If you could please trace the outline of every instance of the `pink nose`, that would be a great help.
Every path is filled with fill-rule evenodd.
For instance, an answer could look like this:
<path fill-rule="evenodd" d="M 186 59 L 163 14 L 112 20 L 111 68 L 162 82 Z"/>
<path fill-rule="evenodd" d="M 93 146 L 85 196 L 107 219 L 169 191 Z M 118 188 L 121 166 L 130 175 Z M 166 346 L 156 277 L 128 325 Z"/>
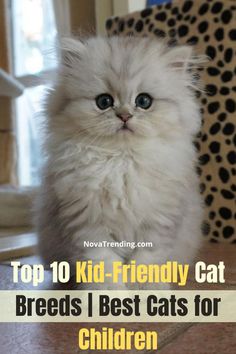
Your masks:
<path fill-rule="evenodd" d="M 132 119 L 132 115 L 129 113 L 124 113 L 120 114 L 116 114 L 118 115 L 116 116 L 124 122 L 127 122 L 131 117 Z"/>

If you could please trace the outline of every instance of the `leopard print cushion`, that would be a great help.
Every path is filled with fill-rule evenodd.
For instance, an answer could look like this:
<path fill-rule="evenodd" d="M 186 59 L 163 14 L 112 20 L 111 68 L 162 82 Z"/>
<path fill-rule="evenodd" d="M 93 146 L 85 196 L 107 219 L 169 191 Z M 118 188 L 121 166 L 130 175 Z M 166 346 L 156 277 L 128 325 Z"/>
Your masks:
<path fill-rule="evenodd" d="M 116 17 L 107 20 L 106 25 L 108 35 L 127 35 L 161 37 L 166 37 L 171 43 L 176 42 L 182 44 L 194 44 L 196 52 L 200 54 L 205 54 L 211 59 L 209 63 L 200 73 L 203 81 L 206 85 L 206 94 L 199 94 L 199 99 L 202 106 L 203 120 L 202 130 L 196 142 L 200 158 L 199 172 L 201 181 L 200 187 L 206 206 L 202 231 L 204 236 L 213 242 L 219 241 L 236 243 L 235 203 L 236 181 L 235 172 L 236 154 L 235 150 L 236 140 L 235 131 L 236 111 L 236 85 L 235 76 L 236 72 L 234 58 L 236 50 L 236 1 L 230 0 L 214 1 L 190 1 L 176 0 L 171 3 L 156 6 L 122 17 Z"/>

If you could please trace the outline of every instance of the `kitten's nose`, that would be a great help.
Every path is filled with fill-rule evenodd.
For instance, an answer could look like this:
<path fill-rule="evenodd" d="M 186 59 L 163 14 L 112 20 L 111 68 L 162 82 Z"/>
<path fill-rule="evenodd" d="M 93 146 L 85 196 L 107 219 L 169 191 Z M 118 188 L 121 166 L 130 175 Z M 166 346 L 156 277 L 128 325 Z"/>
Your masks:
<path fill-rule="evenodd" d="M 128 121 L 129 119 L 133 117 L 133 115 L 129 113 L 120 113 L 122 114 L 117 114 L 117 117 L 123 121 L 124 123 Z"/>

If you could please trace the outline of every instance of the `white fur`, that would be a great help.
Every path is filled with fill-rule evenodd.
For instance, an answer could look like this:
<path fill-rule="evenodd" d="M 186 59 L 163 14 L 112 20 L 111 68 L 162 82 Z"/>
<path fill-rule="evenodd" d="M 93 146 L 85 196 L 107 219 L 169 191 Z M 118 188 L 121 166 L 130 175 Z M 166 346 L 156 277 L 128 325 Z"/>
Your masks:
<path fill-rule="evenodd" d="M 147 39 L 110 37 L 112 38 L 91 38 L 82 42 L 74 39 L 64 40 L 62 48 L 62 64 L 54 90 L 50 95 L 48 105 L 48 122 L 45 149 L 48 156 L 44 171 L 43 181 L 37 209 L 41 253 L 47 263 L 57 260 L 67 260 L 72 264 L 77 260 L 91 259 L 95 261 L 105 260 L 108 268 L 113 260 L 127 261 L 135 259 L 140 263 L 161 263 L 170 260 L 185 262 L 191 260 L 200 242 L 201 203 L 198 192 L 198 181 L 194 171 L 196 156 L 192 141 L 200 126 L 199 108 L 194 97 L 192 75 L 188 72 L 189 63 L 193 64 L 199 61 L 192 56 L 192 49 L 188 47 L 180 47 L 169 49 L 163 42 Z M 151 249 L 137 249 L 133 251 L 126 248 L 92 249 L 83 247 L 83 240 L 97 241 L 102 240 L 112 240 L 152 241 L 155 246 Z M 108 93 L 114 97 L 114 108 L 102 111 L 96 106 L 95 97 L 103 93 Z M 150 93 L 154 100 L 148 111 L 135 107 L 135 97 L 142 92 Z M 134 115 L 127 124 L 133 131 L 120 131 L 122 123 L 115 114 L 120 111 L 130 112 Z"/>

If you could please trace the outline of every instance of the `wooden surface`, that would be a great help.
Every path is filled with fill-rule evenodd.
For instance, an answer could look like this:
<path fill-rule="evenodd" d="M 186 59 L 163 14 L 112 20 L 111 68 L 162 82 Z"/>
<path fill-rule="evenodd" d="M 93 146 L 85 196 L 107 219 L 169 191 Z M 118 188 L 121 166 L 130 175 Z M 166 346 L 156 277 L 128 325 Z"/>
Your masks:
<path fill-rule="evenodd" d="M 0 184 L 8 184 L 15 185 L 17 184 L 16 171 L 16 163 L 15 158 L 16 154 L 15 137 L 12 131 L 9 130 L 3 131 L 4 130 L 0 131 Z M 0 111 L 0 121 L 2 116 Z"/>
<path fill-rule="evenodd" d="M 12 128 L 13 114 L 12 103 L 10 98 L 6 97 L 0 97 L 0 184 L 16 184 L 16 163 L 15 158 L 16 154 L 15 137 Z M 10 62 L 9 47 L 8 38 L 6 8 L 6 0 L 0 0 L 0 67 L 7 72 L 10 72 Z"/>
<path fill-rule="evenodd" d="M 0 0 L 0 36 L 1 40 L 0 55 L 0 67 L 7 71 L 9 71 L 9 67 L 8 48 L 7 39 L 6 20 L 6 9 L 5 4 L 6 6 L 6 1 L 4 0 Z"/>
<path fill-rule="evenodd" d="M 21 234 L 12 236 L 0 237 L 0 261 L 3 261 L 15 258 L 29 256 L 29 255 L 33 255 L 36 251 L 37 245 L 37 238 L 35 234 L 33 233 L 23 233 Z"/>

